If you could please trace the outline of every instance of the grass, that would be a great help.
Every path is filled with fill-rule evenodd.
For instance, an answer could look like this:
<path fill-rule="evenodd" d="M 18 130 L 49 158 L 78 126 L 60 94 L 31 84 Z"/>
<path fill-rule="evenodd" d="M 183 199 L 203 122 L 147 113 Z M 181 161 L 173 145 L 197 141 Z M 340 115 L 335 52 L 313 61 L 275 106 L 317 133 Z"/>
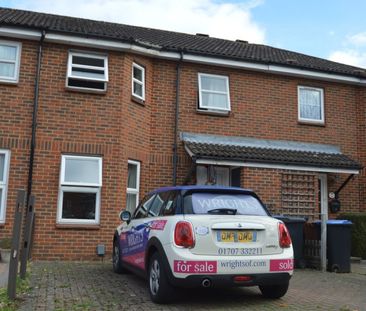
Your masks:
<path fill-rule="evenodd" d="M 20 301 L 18 297 L 14 300 L 10 300 L 8 297 L 7 293 L 7 289 L 6 287 L 4 288 L 0 288 L 0 311 L 13 311 L 17 310 L 18 305 L 19 307 Z M 27 272 L 26 278 L 23 280 L 19 278 L 21 277 L 17 277 L 16 288 L 16 293 L 17 297 L 21 296 L 30 291 L 29 280 L 29 272 Z"/>

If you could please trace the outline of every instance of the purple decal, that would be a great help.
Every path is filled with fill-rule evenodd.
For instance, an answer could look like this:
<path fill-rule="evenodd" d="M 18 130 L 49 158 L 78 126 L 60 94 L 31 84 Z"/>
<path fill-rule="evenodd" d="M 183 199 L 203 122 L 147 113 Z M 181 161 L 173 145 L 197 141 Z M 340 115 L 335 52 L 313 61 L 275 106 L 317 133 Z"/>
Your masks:
<path fill-rule="evenodd" d="M 143 268 L 145 267 L 145 251 L 149 237 L 150 230 L 149 223 L 144 223 L 137 226 L 135 228 L 121 234 L 120 239 L 121 256 L 121 260 L 122 260 L 138 267 Z"/>

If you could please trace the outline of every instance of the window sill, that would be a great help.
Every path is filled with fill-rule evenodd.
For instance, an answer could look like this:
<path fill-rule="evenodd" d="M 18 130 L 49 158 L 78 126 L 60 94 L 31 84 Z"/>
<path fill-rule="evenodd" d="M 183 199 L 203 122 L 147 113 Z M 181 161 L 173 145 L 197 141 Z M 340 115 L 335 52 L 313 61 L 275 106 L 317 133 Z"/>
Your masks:
<path fill-rule="evenodd" d="M 5 227 L 5 222 L 0 222 L 0 228 Z"/>
<path fill-rule="evenodd" d="M 100 229 L 100 225 L 98 224 L 72 224 L 60 223 L 56 223 L 55 227 L 59 229 L 75 229 L 92 230 L 98 230 Z"/>
<path fill-rule="evenodd" d="M 1 80 L 0 78 L 0 84 L 4 84 L 13 86 L 17 86 L 19 82 L 18 80 Z"/>
<path fill-rule="evenodd" d="M 222 117 L 229 117 L 230 115 L 230 111 L 223 111 L 207 110 L 198 109 L 195 111 L 199 114 L 215 116 Z"/>
<path fill-rule="evenodd" d="M 325 127 L 325 122 L 308 121 L 303 120 L 298 120 L 298 124 L 301 125 L 314 126 L 321 127 Z"/>
<path fill-rule="evenodd" d="M 145 100 L 144 100 L 133 95 L 131 95 L 131 101 L 141 105 L 144 106 L 145 106 Z"/>
<path fill-rule="evenodd" d="M 66 91 L 70 92 L 85 93 L 99 95 L 105 95 L 107 92 L 107 90 L 102 90 L 84 89 L 75 88 L 67 86 L 65 88 Z"/>

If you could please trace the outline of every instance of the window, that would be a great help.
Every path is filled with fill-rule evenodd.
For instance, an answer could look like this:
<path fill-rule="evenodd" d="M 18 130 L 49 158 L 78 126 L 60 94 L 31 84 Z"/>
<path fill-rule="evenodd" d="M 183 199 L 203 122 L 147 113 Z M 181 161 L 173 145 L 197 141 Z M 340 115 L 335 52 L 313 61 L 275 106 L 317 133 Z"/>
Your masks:
<path fill-rule="evenodd" d="M 132 70 L 132 95 L 142 100 L 145 100 L 145 68 L 135 63 L 133 63 Z"/>
<path fill-rule="evenodd" d="M 98 157 L 63 155 L 61 163 L 60 184 L 58 209 L 57 222 L 69 224 L 99 224 L 100 214 L 100 192 L 102 184 L 102 158 Z"/>
<path fill-rule="evenodd" d="M 227 76 L 223 76 L 198 73 L 199 91 L 199 109 L 209 110 L 226 111 L 230 111 L 229 80 Z"/>
<path fill-rule="evenodd" d="M 5 220 L 6 199 L 7 195 L 8 175 L 9 171 L 9 162 L 10 152 L 7 150 L 1 150 L 0 148 L 0 223 L 4 223 L 6 221 Z"/>
<path fill-rule="evenodd" d="M 140 171 L 140 162 L 129 160 L 128 163 L 128 171 L 127 188 L 126 205 L 126 209 L 132 213 L 135 209 L 139 201 L 139 193 Z"/>
<path fill-rule="evenodd" d="M 299 121 L 318 123 L 323 124 L 324 122 L 324 108 L 323 89 L 319 88 L 316 88 L 300 86 L 298 88 L 298 117 Z"/>
<path fill-rule="evenodd" d="M 106 55 L 90 54 L 73 52 L 69 52 L 68 65 L 66 86 L 70 88 L 81 90 L 106 91 L 106 87 L 108 80 L 108 59 Z"/>
<path fill-rule="evenodd" d="M 171 191 L 168 199 L 167 198 L 166 203 L 163 209 L 162 214 L 163 216 L 167 216 L 174 215 L 177 203 L 178 195 L 178 191 Z"/>
<path fill-rule="evenodd" d="M 0 82 L 16 83 L 18 82 L 19 76 L 20 59 L 21 51 L 21 44 L 19 43 L 0 40 Z"/>
<path fill-rule="evenodd" d="M 155 194 L 145 196 L 136 209 L 133 217 L 135 219 L 143 218 L 147 217 L 147 211 L 149 210 L 150 206 L 154 200 L 155 196 Z"/>

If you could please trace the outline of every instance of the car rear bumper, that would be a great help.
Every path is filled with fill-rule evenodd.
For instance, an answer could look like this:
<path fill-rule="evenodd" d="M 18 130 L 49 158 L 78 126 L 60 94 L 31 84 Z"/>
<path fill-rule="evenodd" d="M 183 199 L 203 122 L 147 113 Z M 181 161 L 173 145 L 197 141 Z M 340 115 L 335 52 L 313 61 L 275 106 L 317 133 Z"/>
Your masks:
<path fill-rule="evenodd" d="M 279 285 L 288 283 L 291 277 L 290 273 L 268 273 L 264 274 L 260 274 L 244 275 L 252 278 L 247 281 L 238 282 L 234 280 L 236 276 L 242 276 L 242 274 L 238 275 L 237 274 L 229 275 L 191 275 L 183 279 L 181 278 L 176 278 L 170 273 L 169 281 L 173 286 L 190 288 L 195 287 L 224 287 L 247 286 L 254 286 L 275 285 Z"/>

